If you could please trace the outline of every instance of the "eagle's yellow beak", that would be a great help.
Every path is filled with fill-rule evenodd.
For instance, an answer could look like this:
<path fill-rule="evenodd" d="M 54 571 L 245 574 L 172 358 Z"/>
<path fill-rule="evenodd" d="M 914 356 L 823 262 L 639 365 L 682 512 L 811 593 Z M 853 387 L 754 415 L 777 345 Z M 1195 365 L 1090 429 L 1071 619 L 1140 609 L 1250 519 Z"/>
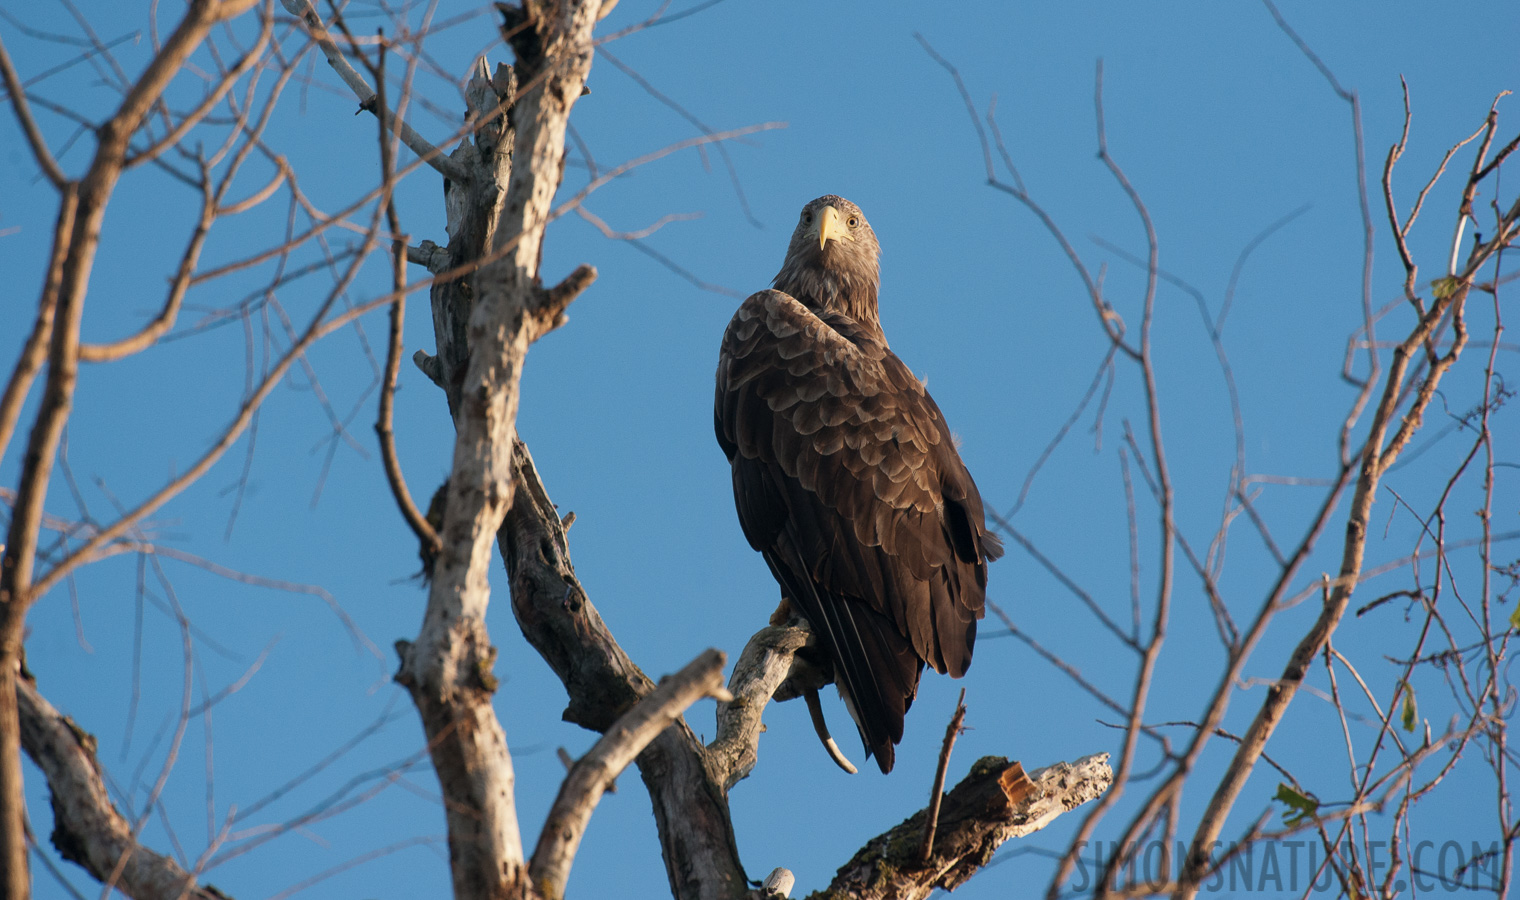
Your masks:
<path fill-rule="evenodd" d="M 818 236 L 821 251 L 831 237 L 837 240 L 853 240 L 839 210 L 830 204 L 820 210 L 813 229 L 808 232 L 809 236 L 815 232 Z"/>

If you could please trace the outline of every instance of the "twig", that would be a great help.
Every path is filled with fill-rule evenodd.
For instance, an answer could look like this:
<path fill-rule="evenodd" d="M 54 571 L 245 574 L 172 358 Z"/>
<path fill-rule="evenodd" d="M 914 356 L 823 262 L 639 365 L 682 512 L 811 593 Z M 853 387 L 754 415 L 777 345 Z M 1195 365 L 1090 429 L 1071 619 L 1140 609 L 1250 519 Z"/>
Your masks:
<path fill-rule="evenodd" d="M 214 88 L 208 92 L 194 108 L 178 116 L 177 120 L 167 133 L 143 150 L 135 152 L 126 158 L 125 166 L 131 168 L 146 162 L 155 161 L 166 149 L 175 145 L 194 128 L 203 121 L 234 86 L 238 79 L 263 61 L 264 55 L 272 37 L 275 21 L 272 8 L 266 7 L 265 15 L 261 16 L 260 32 L 253 46 L 229 69 L 223 72 Z"/>
<path fill-rule="evenodd" d="M 1112 344 L 1137 362 L 1141 352 L 1124 341 L 1124 327 L 1121 319 L 1104 299 L 1100 282 L 1094 279 L 1084 262 L 1054 220 L 1032 197 L 1025 189 L 1007 154 L 1003 155 L 1004 160 L 1016 180 L 1017 185 L 1008 185 L 998 179 L 992 161 L 991 149 L 986 132 L 958 69 L 934 49 L 921 34 L 915 33 L 915 37 L 932 59 L 950 74 L 962 98 L 977 134 L 983 153 L 988 185 L 1015 198 L 1039 218 L 1042 224 L 1060 246 L 1082 280 L 1101 325 Z M 1000 152 L 1005 150 L 995 122 L 989 115 L 989 121 Z"/>
<path fill-rule="evenodd" d="M 0 42 L 0 71 L 16 116 L 39 166 L 55 187 L 62 191 L 69 180 L 52 155 L 31 112 L 25 90 L 2 39 Z"/>
<path fill-rule="evenodd" d="M 374 427 L 379 441 L 385 474 L 393 496 L 404 518 L 420 542 L 435 558 L 442 550 L 442 543 L 437 533 L 416 505 L 407 486 L 396 449 L 393 427 L 395 395 L 403 346 L 406 299 L 408 237 L 403 233 L 394 200 L 394 138 L 381 119 L 379 134 L 379 147 L 385 184 L 384 206 L 392 239 L 392 277 L 395 300 L 390 309 L 388 349 L 379 399 L 378 417 Z M 379 104 L 385 107 L 385 85 L 384 74 L 385 46 L 382 42 L 379 57 L 377 77 Z"/>
<path fill-rule="evenodd" d="M 659 91 L 636 70 L 616 57 L 603 47 L 598 45 L 596 52 L 629 77 L 654 99 L 671 109 L 705 134 L 710 135 L 714 133 L 711 128 L 679 104 Z M 750 207 L 737 171 L 723 141 L 713 145 L 727 171 L 730 182 L 745 218 L 754 228 L 760 228 L 764 225 L 755 217 Z"/>
<path fill-rule="evenodd" d="M 944 786 L 953 745 L 962 728 L 966 711 L 964 703 L 965 691 L 964 686 L 960 691 L 955 710 L 947 728 L 940 752 L 924 828 L 920 856 L 922 862 L 926 864 L 932 859 L 935 835 L 938 824 Z"/>
<path fill-rule="evenodd" d="M 154 344 L 173 328 L 187 292 L 202 250 L 213 224 L 219 215 L 217 207 L 218 195 L 211 186 L 209 166 L 201 162 L 201 181 L 202 201 L 199 217 L 170 286 L 169 295 L 158 315 L 135 334 L 107 344 L 80 344 L 79 353 L 81 361 L 96 363 L 110 362 L 141 352 Z"/>
<path fill-rule="evenodd" d="M 1195 833 L 1178 895 L 1186 900 L 1197 893 L 1201 868 L 1206 864 L 1209 846 L 1218 838 L 1224 820 L 1312 664 L 1344 615 L 1362 572 L 1370 514 L 1381 477 L 1397 459 L 1419 427 L 1445 373 L 1455 364 L 1467 339 L 1463 310 L 1474 272 L 1500 246 L 1491 242 L 1474 248 L 1460 278 L 1436 293 L 1433 304 L 1394 351 L 1360 456 L 1360 469 L 1351 503 L 1339 573 L 1315 623 L 1295 647 L 1274 690 L 1269 693 L 1244 736 Z M 1454 339 L 1446 354 L 1430 362 L 1424 377 L 1409 372 L 1410 363 L 1435 330 L 1449 319 Z M 1397 413 L 1404 392 L 1412 388 L 1416 394 L 1401 418 Z M 1470 179 L 1459 215 L 1467 214 L 1475 187 Z M 1506 234 L 1514 219 L 1503 218 L 1498 233 Z M 1520 215 L 1520 202 L 1509 215 Z M 1491 134 L 1495 121 L 1491 114 L 1488 125 Z M 1365 393 L 1376 383 L 1370 378 Z"/>

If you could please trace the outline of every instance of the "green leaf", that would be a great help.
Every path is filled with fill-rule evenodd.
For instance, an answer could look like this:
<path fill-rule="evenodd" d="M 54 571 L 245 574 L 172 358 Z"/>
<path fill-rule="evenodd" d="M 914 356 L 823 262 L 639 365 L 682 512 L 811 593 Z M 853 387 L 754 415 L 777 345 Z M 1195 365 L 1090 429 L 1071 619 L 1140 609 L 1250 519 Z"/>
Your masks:
<path fill-rule="evenodd" d="M 1289 808 L 1283 812 L 1283 822 L 1290 827 L 1296 826 L 1316 817 L 1319 801 L 1296 790 L 1285 783 L 1280 783 L 1274 799 L 1283 803 Z"/>
<path fill-rule="evenodd" d="M 1509 617 L 1509 623 L 1511 628 L 1520 631 L 1520 603 L 1516 607 Z"/>
<path fill-rule="evenodd" d="M 1404 692 L 1401 716 L 1401 722 L 1404 729 L 1408 732 L 1414 732 L 1417 724 L 1417 709 L 1414 689 L 1406 682 L 1401 682 Z"/>
<path fill-rule="evenodd" d="M 1461 284 L 1460 280 L 1452 276 L 1444 276 L 1431 282 L 1431 287 L 1434 295 L 1437 300 L 1445 299 L 1455 293 Z"/>

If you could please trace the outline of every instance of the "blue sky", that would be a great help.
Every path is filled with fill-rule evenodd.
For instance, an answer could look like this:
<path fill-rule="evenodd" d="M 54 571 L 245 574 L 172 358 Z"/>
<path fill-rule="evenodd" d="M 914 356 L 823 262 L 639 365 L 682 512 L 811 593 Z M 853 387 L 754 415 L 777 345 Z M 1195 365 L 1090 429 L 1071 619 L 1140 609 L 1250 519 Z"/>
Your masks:
<path fill-rule="evenodd" d="M 1241 250 L 1274 221 L 1308 206 L 1245 261 L 1224 333 L 1245 418 L 1248 473 L 1315 480 L 1334 470 L 1336 431 L 1354 394 L 1338 376 L 1347 336 L 1361 323 L 1361 231 L 1350 110 L 1257 4 L 725 3 L 610 44 L 605 48 L 712 130 L 786 122 L 726 148 L 736 179 L 716 153 L 681 152 L 629 173 L 591 196 L 586 207 L 618 229 L 637 230 L 668 214 L 701 213 L 651 235 L 646 246 L 739 297 L 769 285 L 801 205 L 828 192 L 861 205 L 883 244 L 882 322 L 894 349 L 934 392 L 990 507 L 1012 510 L 1030 470 L 1090 385 L 1107 348 L 1079 279 L 1033 215 L 986 184 L 980 145 L 952 81 L 915 40 L 915 31 L 959 68 L 979 111 L 997 96 L 997 121 L 1025 184 L 1072 238 L 1130 328 L 1138 328 L 1144 273 L 1105 245 L 1143 256 L 1140 221 L 1095 154 L 1094 70 L 1103 59 L 1108 148 L 1145 199 L 1159 234 L 1161 266 L 1196 287 L 1217 314 Z M 395 768 L 423 746 L 406 694 L 391 683 L 393 641 L 416 634 L 425 596 L 415 581 L 415 545 L 389 498 L 374 446 L 373 364 L 386 328 L 379 312 L 319 345 L 308 360 L 353 442 L 338 440 L 307 376 L 299 371 L 266 403 L 251 456 L 246 437 L 211 474 L 152 518 L 154 539 L 235 570 L 325 589 L 370 642 L 357 641 L 321 597 L 237 583 L 167 558 L 162 574 L 195 626 L 194 703 L 259 666 L 243 688 L 190 725 L 166 791 L 146 841 L 197 857 L 232 808 L 247 809 L 378 721 L 380 727 L 300 789 L 234 821 L 238 831 L 284 822 L 328 798 L 374 792 L 361 806 L 218 864 L 206 878 L 238 898 L 270 897 L 363 853 L 416 841 L 321 883 L 302 896 L 407 897 L 446 891 L 448 875 L 436 783 L 426 767 Z M 700 288 L 572 215 L 550 227 L 543 267 L 546 281 L 590 261 L 601 277 L 529 356 L 519 425 L 556 503 L 577 514 L 570 547 L 582 582 L 625 649 L 652 676 L 675 670 L 710 645 L 735 655 L 773 608 L 777 588 L 735 520 L 727 468 L 711 434 L 712 368 L 736 296 Z M 814 891 L 865 841 L 924 805 L 943 728 L 964 683 L 971 729 L 956 746 L 952 778 L 986 753 L 1021 759 L 1028 769 L 1119 747 L 1111 715 L 989 621 L 965 683 L 926 676 L 892 775 L 842 775 L 823 757 L 798 703 L 771 707 L 757 771 L 731 794 L 741 853 L 752 877 L 784 864 Z M 1283 3 L 1283 13 L 1361 103 L 1377 230 L 1373 305 L 1398 299 L 1402 277 L 1375 188 L 1383 156 L 1403 125 L 1399 75 L 1407 79 L 1415 119 L 1394 186 L 1404 210 L 1447 147 L 1476 129 L 1499 91 L 1520 88 L 1520 5 L 1505 3 Z M 193 291 L 176 339 L 138 358 L 84 370 L 67 449 L 87 512 L 102 522 L 199 456 L 231 418 L 248 370 L 264 351 L 263 320 L 196 331 L 206 313 L 259 295 L 268 267 Z M 115 787 L 139 804 L 162 764 L 185 678 L 178 626 L 161 608 L 172 600 L 150 565 L 141 602 L 137 559 L 125 554 L 89 567 L 34 608 L 27 652 L 43 693 L 97 737 Z M 1137 370 L 1121 365 L 1101 417 L 1091 405 L 1040 473 L 1013 522 L 1121 622 L 1129 617 L 1129 540 L 1119 453 L 1126 421 L 1144 426 Z M 1218 526 L 1234 445 L 1225 390 L 1193 297 L 1163 284 L 1154 325 L 1163 421 L 1183 532 L 1202 548 Z M 87 341 L 125 335 L 152 316 L 190 223 L 192 192 L 147 168 L 124 178 L 108 213 L 83 327 Z M 374 129 L 320 61 L 288 93 L 267 137 L 318 209 L 339 210 L 375 183 Z M 554 748 L 583 753 L 595 736 L 559 721 L 564 691 L 520 635 L 501 596 L 488 621 L 499 649 L 497 709 L 515 753 L 522 825 L 530 844 L 564 774 Z M 1029 632 L 1114 695 L 1127 697 L 1135 663 L 1031 556 L 1015 549 L 992 569 L 990 596 Z M 8 370 L 30 321 L 54 206 L 8 111 L 0 119 L 0 274 L 13 290 L 0 307 L 0 361 Z M 667 896 L 646 796 L 632 773 L 599 806 L 569 884 L 576 896 Z M 603 57 L 572 123 L 602 170 L 699 132 Z M 1174 618 L 1147 722 L 1195 718 L 1223 660 L 1196 578 L 1180 567 Z M 1347 792 L 1340 727 L 1327 703 L 1304 693 L 1268 750 L 1328 801 Z M 395 426 L 411 490 L 424 499 L 446 473 L 453 433 L 439 392 L 406 365 Z M 1394 608 L 1345 622 L 1335 641 L 1385 699 L 1415 627 Z M 1489 839 L 1495 824 L 1472 815 L 1463 792 L 1492 791 L 1474 752 L 1412 819 L 1434 839 Z M 455 76 L 483 49 L 493 63 L 508 58 L 483 10 L 443 3 L 439 19 L 480 12 L 428 40 L 428 55 Z M 1238 620 L 1255 611 L 1272 570 L 1266 551 L 1242 523 L 1234 531 L 1221 588 Z M 205 254 L 210 267 L 279 241 L 288 215 L 282 198 L 218 227 Z M 1390 480 L 1415 509 L 1428 509 L 1468 443 L 1449 435 Z M 149 58 L 146 3 L 89 11 L 129 74 Z M 1007 855 L 957 895 L 989 899 L 1045 889 L 1047 858 Z M 35 85 L 36 94 L 98 118 L 115 97 L 96 69 L 80 64 Z M 1410 243 L 1428 278 L 1445 263 L 1456 187 L 1451 178 L 1435 191 Z M 415 239 L 445 240 L 437 176 L 420 170 L 398 192 L 403 224 Z M 1272 678 L 1314 614 L 1312 602 L 1285 613 L 1247 665 L 1247 678 Z M 1270 485 L 1258 505 L 1282 542 L 1297 537 L 1318 489 Z M 75 52 L 25 35 L 9 20 L 0 29 L 24 79 L 66 60 Z M 1419 531 L 1381 496 L 1371 565 L 1405 554 Z M 1472 405 L 1486 347 L 1465 356 L 1426 437 Z M 1149 611 L 1157 580 L 1154 510 L 1140 491 L 1140 584 Z M 299 327 L 331 283 L 324 274 L 280 288 L 277 300 Z M 1279 778 L 1259 771 L 1225 831 L 1237 835 L 1265 810 Z M 1438 674 L 1414 683 L 1424 716 L 1439 733 L 1452 709 Z M 31 29 L 79 35 L 64 9 L 43 5 L 9 13 Z M 1495 531 L 1516 530 L 1516 471 L 1499 469 Z M 408 305 L 407 350 L 433 349 L 425 298 Z M 429 75 L 419 90 L 452 118 L 460 107 L 454 86 Z M 655 3 L 621 0 L 602 34 L 648 18 Z M 1263 696 L 1260 685 L 1240 691 L 1225 725 L 1241 730 Z M 384 291 L 385 263 L 377 258 L 350 294 L 357 303 Z M 1472 481 L 1452 500 L 1452 528 L 1472 534 Z M 1111 838 L 1151 785 L 1138 784 L 1097 833 Z M 28 803 L 41 832 L 48 832 L 46 792 L 29 768 Z M 1515 461 L 1516 426 L 1503 414 L 1494 421 L 1499 458 Z M 1079 814 L 1020 844 L 1057 851 Z M 862 761 L 842 705 L 826 706 L 846 753 Z M 85 514 L 59 479 L 48 512 L 74 520 Z M 1335 525 L 1301 585 L 1337 565 Z M 414 109 L 417 129 L 441 140 L 457 122 Z M 82 172 L 91 148 L 84 137 L 60 157 L 67 172 Z M 55 150 L 71 138 L 72 123 L 40 112 Z M 1407 570 L 1367 586 L 1358 601 L 1407 586 Z M 252 194 L 273 170 L 256 161 L 233 196 Z M 141 607 L 140 698 L 131 717 L 137 610 Z M 19 439 L 0 463 L 0 485 L 15 486 Z M 1212 784 L 1188 791 L 1183 822 L 1196 818 Z M 1200 776 L 1218 775 L 1230 750 L 1216 741 Z M 561 197 L 587 178 L 577 151 Z M 687 717 L 711 737 L 710 702 Z M 38 896 L 67 896 L 39 869 Z M 1382 334 L 1408 326 L 1399 309 Z"/>

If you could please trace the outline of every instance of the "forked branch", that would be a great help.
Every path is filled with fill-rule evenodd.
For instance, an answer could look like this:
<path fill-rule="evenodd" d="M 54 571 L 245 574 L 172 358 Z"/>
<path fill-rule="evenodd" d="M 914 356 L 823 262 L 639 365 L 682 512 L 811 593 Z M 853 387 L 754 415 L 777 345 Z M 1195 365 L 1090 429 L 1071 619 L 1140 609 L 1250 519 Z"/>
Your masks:
<path fill-rule="evenodd" d="M 576 762 L 562 784 L 544 826 L 530 865 L 530 877 L 536 890 L 551 900 L 562 897 L 576 850 L 593 811 L 606 788 L 654 738 L 681 717 L 688 706 L 709 695 L 725 702 L 733 699 L 721 683 L 726 654 L 711 648 L 676 674 L 666 678 L 613 725 L 585 756 Z"/>

